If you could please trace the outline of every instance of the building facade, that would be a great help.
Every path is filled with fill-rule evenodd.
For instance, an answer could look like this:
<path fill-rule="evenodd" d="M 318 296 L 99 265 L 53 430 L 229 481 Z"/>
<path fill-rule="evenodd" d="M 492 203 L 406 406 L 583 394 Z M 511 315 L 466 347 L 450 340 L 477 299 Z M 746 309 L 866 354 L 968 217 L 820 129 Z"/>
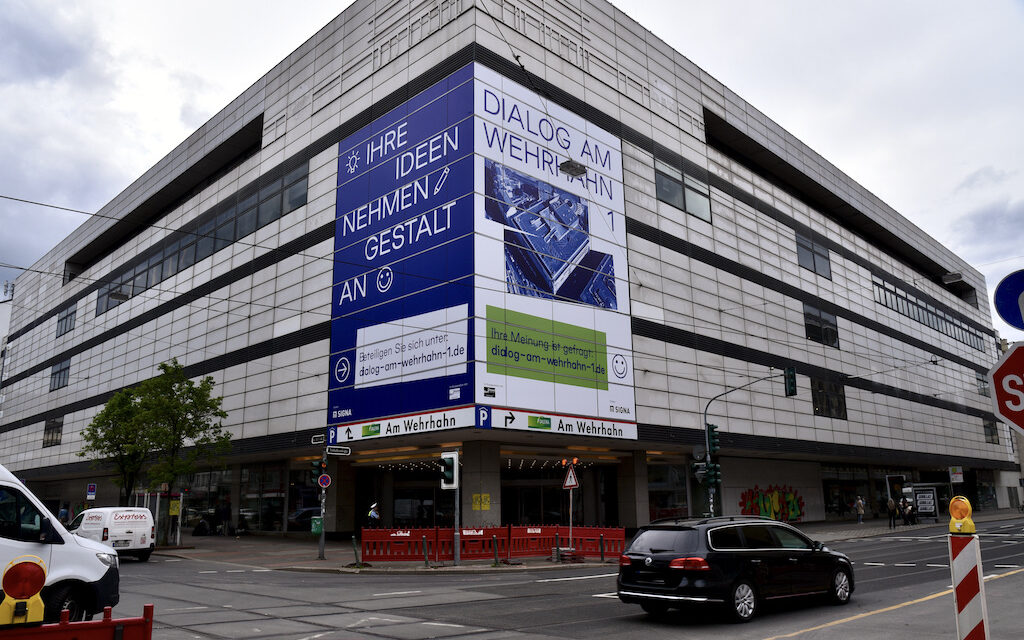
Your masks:
<path fill-rule="evenodd" d="M 110 472 L 80 459 L 81 431 L 115 391 L 155 375 L 157 364 L 177 357 L 191 376 L 213 376 L 234 441 L 230 457 L 188 479 L 188 525 L 203 517 L 256 531 L 308 530 L 306 515 L 320 503 L 311 468 L 327 443 L 348 446 L 352 455 L 330 458 L 327 531 L 351 532 L 376 501 L 388 526 L 452 526 L 456 494 L 439 488 L 440 452 L 460 451 L 462 525 L 560 524 L 569 520 L 562 459 L 578 458 L 575 523 L 632 527 L 657 517 L 704 513 L 709 503 L 691 463 L 704 451 L 704 422 L 719 425 L 722 478 L 716 510 L 806 521 L 849 517 L 854 496 L 865 495 L 870 512 L 883 512 L 886 497 L 908 483 L 968 495 L 980 510 L 1018 504 L 1015 440 L 991 412 L 985 375 L 998 355 L 982 274 L 609 3 L 600 0 L 532 5 L 463 0 L 394 3 L 359 0 L 243 93 L 18 279 L 0 389 L 0 459 L 50 502 L 84 502 L 86 484 L 97 483 L 97 505 L 118 499 Z M 794 368 L 798 393 L 784 394 L 782 371 Z"/>

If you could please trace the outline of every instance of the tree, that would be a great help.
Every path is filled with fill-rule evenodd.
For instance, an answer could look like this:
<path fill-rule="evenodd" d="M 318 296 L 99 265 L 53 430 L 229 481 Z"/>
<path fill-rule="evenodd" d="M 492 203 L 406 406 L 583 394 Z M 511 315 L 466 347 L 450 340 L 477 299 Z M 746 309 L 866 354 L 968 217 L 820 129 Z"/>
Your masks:
<path fill-rule="evenodd" d="M 223 429 L 220 420 L 228 416 L 221 408 L 222 398 L 212 396 L 214 380 L 208 375 L 197 383 L 187 377 L 182 366 L 175 359 L 168 363 L 159 364 L 161 374 L 142 383 L 135 389 L 138 399 L 138 419 L 145 429 L 155 455 L 154 463 L 148 469 L 149 479 L 155 483 L 167 483 L 169 496 L 173 493 L 177 478 L 194 473 L 199 459 L 209 461 L 226 452 L 230 446 L 230 433 Z M 171 519 L 167 518 L 167 538 L 169 541 Z"/>
<path fill-rule="evenodd" d="M 110 459 L 118 474 L 114 481 L 121 489 L 118 503 L 122 506 L 127 506 L 129 498 L 138 482 L 143 467 L 153 448 L 146 428 L 138 419 L 139 401 L 134 389 L 122 389 L 112 396 L 81 434 L 84 444 L 77 456 L 96 456 L 96 464 L 101 464 L 103 459 Z"/>

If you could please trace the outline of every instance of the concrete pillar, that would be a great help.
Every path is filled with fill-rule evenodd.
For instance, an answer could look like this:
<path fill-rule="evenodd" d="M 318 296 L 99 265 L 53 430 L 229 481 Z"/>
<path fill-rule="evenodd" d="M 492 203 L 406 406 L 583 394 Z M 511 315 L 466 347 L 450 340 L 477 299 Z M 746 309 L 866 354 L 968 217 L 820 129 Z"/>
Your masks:
<path fill-rule="evenodd" d="M 619 526 L 630 528 L 645 524 L 650 520 L 646 451 L 636 451 L 622 461 L 619 467 L 618 476 Z"/>
<path fill-rule="evenodd" d="M 333 479 L 331 487 L 327 490 L 327 502 L 326 506 L 328 517 L 324 524 L 327 532 L 346 531 L 353 531 L 362 521 L 356 511 L 355 496 L 355 471 L 350 462 L 343 458 L 329 457 L 328 473 Z"/>
<path fill-rule="evenodd" d="M 597 526 L 600 524 L 599 519 L 599 502 L 600 498 L 599 475 L 594 468 L 589 468 L 581 472 L 577 471 L 580 484 L 580 489 L 576 491 L 581 502 L 583 518 L 579 524 L 585 526 Z"/>
<path fill-rule="evenodd" d="M 379 468 L 375 475 L 379 490 L 379 498 L 377 498 L 383 528 L 390 528 L 394 526 L 394 478 L 391 472 Z M 365 517 L 369 509 L 369 505 L 366 504 L 361 515 Z"/>
<path fill-rule="evenodd" d="M 460 456 L 461 474 L 460 480 L 461 494 L 460 507 L 463 527 L 495 527 L 501 525 L 500 443 L 487 441 L 464 442 Z M 474 495 L 479 496 L 474 510 Z"/>

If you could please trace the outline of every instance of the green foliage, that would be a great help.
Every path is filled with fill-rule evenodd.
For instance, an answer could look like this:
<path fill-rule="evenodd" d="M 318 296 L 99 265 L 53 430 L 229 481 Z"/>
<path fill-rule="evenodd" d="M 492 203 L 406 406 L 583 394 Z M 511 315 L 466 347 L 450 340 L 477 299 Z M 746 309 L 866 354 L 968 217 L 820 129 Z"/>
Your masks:
<path fill-rule="evenodd" d="M 115 467 L 117 474 L 114 481 L 121 488 L 120 505 L 127 505 L 129 497 L 137 484 L 146 460 L 153 449 L 145 426 L 138 420 L 139 400 L 134 389 L 122 389 L 113 396 L 82 432 L 84 444 L 77 455 L 81 457 L 93 457 L 98 465 L 108 459 Z"/>

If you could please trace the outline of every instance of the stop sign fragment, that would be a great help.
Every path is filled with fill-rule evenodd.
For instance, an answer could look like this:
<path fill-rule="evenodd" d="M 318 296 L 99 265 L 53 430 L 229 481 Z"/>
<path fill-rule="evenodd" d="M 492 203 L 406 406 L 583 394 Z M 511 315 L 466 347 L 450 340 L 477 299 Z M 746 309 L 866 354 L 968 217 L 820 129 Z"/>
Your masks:
<path fill-rule="evenodd" d="M 1023 343 L 1015 343 L 1002 357 L 988 374 L 991 387 L 995 414 L 1024 436 L 1024 351 L 1021 347 Z"/>

